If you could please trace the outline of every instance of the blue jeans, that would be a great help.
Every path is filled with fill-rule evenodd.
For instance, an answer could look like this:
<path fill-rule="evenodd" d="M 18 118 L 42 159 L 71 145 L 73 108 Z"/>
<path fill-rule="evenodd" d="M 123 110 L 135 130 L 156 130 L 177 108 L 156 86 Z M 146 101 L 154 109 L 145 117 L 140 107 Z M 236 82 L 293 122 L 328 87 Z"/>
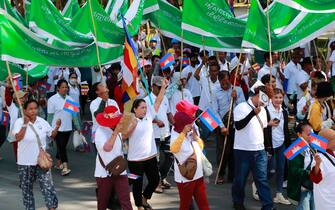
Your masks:
<path fill-rule="evenodd" d="M 262 209 L 267 210 L 272 209 L 273 205 L 270 188 L 268 183 L 267 174 L 267 156 L 265 150 L 255 151 L 250 151 L 234 150 L 235 170 L 235 175 L 232 187 L 232 196 L 234 204 L 243 204 L 245 195 L 245 187 L 248 175 L 250 170 L 251 170 L 258 192 L 261 201 L 263 206 Z"/>
<path fill-rule="evenodd" d="M 285 162 L 286 160 L 284 155 L 285 147 L 284 145 L 274 149 L 274 153 L 269 162 L 269 169 L 268 178 L 271 179 L 272 175 L 270 172 L 271 169 L 275 169 L 276 177 L 276 192 L 278 193 L 282 193 L 283 189 L 284 174 L 285 166 Z"/>
<path fill-rule="evenodd" d="M 300 196 L 300 200 L 298 205 L 297 210 L 315 210 L 314 200 L 313 195 L 313 191 L 309 191 L 309 190 L 307 191 L 302 191 Z"/>

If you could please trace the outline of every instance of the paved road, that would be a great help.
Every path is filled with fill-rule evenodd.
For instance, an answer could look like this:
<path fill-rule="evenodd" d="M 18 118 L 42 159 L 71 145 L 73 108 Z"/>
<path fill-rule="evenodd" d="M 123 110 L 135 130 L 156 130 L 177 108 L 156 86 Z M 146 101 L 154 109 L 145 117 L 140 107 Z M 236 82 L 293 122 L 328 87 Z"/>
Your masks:
<path fill-rule="evenodd" d="M 95 181 L 93 176 L 95 161 L 95 157 L 93 153 L 80 153 L 72 151 L 69 146 L 69 156 L 72 172 L 68 177 L 62 177 L 57 171 L 53 170 L 53 178 L 59 198 L 59 210 L 91 210 L 96 209 L 95 186 Z M 18 186 L 18 178 L 11 145 L 5 143 L 1 149 L 1 153 L 4 159 L 0 161 L 0 210 L 19 210 L 23 209 L 21 191 Z M 226 184 L 217 186 L 213 184 L 213 176 L 211 182 L 208 186 L 207 191 L 209 201 L 211 209 L 224 210 L 233 210 L 231 200 L 231 184 Z M 164 209 L 169 210 L 178 209 L 178 192 L 175 186 L 163 194 L 154 194 L 150 202 L 154 209 Z M 250 184 L 249 182 L 246 192 L 246 206 L 248 210 L 259 210 L 261 206 L 259 202 L 252 200 Z M 35 189 L 36 208 L 39 210 L 45 209 L 43 199 L 36 182 Z M 213 146 L 208 146 L 208 153 L 210 160 L 213 160 L 215 151 Z M 293 207 L 278 205 L 277 210 L 293 210 Z M 173 183 L 173 177 L 170 175 L 169 180 Z"/>

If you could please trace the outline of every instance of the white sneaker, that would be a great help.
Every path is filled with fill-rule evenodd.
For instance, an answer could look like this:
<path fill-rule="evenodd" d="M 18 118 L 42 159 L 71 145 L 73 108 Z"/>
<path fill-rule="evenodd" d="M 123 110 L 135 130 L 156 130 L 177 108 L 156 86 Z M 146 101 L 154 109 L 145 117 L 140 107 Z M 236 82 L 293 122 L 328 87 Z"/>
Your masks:
<path fill-rule="evenodd" d="M 255 200 L 259 201 L 260 200 L 259 197 L 255 183 L 253 181 L 252 186 L 252 195 Z"/>
<path fill-rule="evenodd" d="M 278 203 L 286 205 L 291 205 L 291 202 L 285 198 L 284 197 L 282 194 L 283 193 L 277 193 L 275 198 L 273 199 L 274 203 Z"/>

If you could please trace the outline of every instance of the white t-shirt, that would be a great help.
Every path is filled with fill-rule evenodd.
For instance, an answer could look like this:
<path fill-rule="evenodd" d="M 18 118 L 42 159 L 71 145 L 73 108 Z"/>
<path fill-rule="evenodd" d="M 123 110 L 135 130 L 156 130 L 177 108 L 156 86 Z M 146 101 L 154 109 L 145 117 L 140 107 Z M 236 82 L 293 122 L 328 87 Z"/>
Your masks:
<path fill-rule="evenodd" d="M 186 137 L 182 144 L 179 152 L 175 154 L 174 155 L 176 159 L 178 159 L 179 163 L 182 164 L 186 161 L 186 159 L 190 157 L 193 153 L 195 150 L 197 161 L 197 167 L 195 175 L 193 179 L 189 180 L 182 176 L 180 173 L 176 160 L 174 162 L 174 174 L 175 182 L 180 183 L 184 183 L 199 179 L 199 178 L 203 177 L 203 173 L 202 158 L 202 151 L 199 145 L 196 141 L 193 141 L 191 136 L 186 136 Z M 171 146 L 180 134 L 178 133 L 173 130 L 172 129 L 171 136 Z"/>
<path fill-rule="evenodd" d="M 196 97 L 200 96 L 201 90 L 200 84 L 198 80 L 194 77 L 194 74 L 196 70 L 196 68 L 195 68 L 190 65 L 189 65 L 183 69 L 187 74 L 188 75 L 191 71 L 192 75 L 187 82 L 186 87 L 191 92 L 192 96 L 192 97 Z"/>
<path fill-rule="evenodd" d="M 98 153 L 100 156 L 105 165 L 106 165 L 119 156 L 123 156 L 122 147 L 122 143 L 120 137 L 120 135 L 117 135 L 113 148 L 110 152 L 106 152 L 103 148 L 105 143 L 110 139 L 113 133 L 112 129 L 105 127 L 99 126 L 96 131 L 96 136 L 100 137 L 95 139 L 95 143 Z M 100 163 L 98 155 L 96 157 L 95 177 L 97 177 L 104 178 L 108 176 L 107 172 Z M 125 171 L 120 174 L 122 175 L 126 175 L 126 169 Z"/>
<path fill-rule="evenodd" d="M 92 118 L 92 120 L 93 124 L 92 129 L 93 134 L 96 130 L 98 126 L 97 121 L 96 123 L 96 119 L 94 115 L 94 111 L 95 113 L 99 107 L 102 100 L 102 98 L 98 97 L 96 99 L 91 102 L 90 106 L 90 110 Z M 119 111 L 119 108 L 117 102 L 112 99 L 108 99 L 106 105 L 107 106 L 114 106 L 118 108 Z M 121 111 L 117 112 L 120 113 L 120 112 Z"/>
<path fill-rule="evenodd" d="M 229 65 L 227 60 L 226 59 L 224 64 L 219 60 L 218 60 L 220 67 L 220 71 L 229 71 Z"/>
<path fill-rule="evenodd" d="M 305 105 L 306 105 L 306 104 L 308 100 L 311 106 L 313 104 L 315 99 L 312 97 L 311 96 L 309 92 L 308 94 L 300 98 L 300 99 L 297 104 L 297 118 L 301 120 L 302 120 L 306 117 L 306 113 L 303 114 L 302 112 Z M 307 109 L 308 112 L 310 106 Z"/>
<path fill-rule="evenodd" d="M 78 103 L 80 106 L 80 92 L 79 87 L 74 87 L 71 85 L 69 85 L 69 96 L 74 99 L 74 102 Z"/>
<path fill-rule="evenodd" d="M 176 108 L 176 104 L 182 100 L 183 99 L 191 103 L 192 104 L 194 104 L 193 98 L 191 93 L 188 89 L 184 88 L 183 89 L 183 93 L 179 90 L 178 90 L 174 93 L 170 99 L 170 106 L 171 112 L 173 115 L 177 112 Z"/>
<path fill-rule="evenodd" d="M 262 107 L 260 112 L 258 115 L 264 127 L 262 127 L 256 116 L 254 116 L 244 128 L 240 130 L 235 130 L 235 136 L 234 149 L 248 151 L 259 151 L 264 149 L 264 137 L 263 128 L 268 127 L 267 126 L 267 116 L 264 107 Z M 255 108 L 250 99 L 249 98 L 248 102 L 244 102 L 237 105 L 234 110 L 234 122 L 239 121 L 243 119 Z"/>
<path fill-rule="evenodd" d="M 281 81 L 279 73 L 277 71 L 277 67 L 273 66 L 272 69 L 272 75 L 275 76 L 276 80 L 276 88 L 282 89 L 283 88 L 282 85 L 282 81 Z M 257 79 L 260 81 L 261 81 L 261 79 L 264 75 L 269 74 L 270 74 L 270 67 L 265 64 L 264 65 L 260 70 L 259 70 Z"/>
<path fill-rule="evenodd" d="M 138 119 L 137 117 L 138 122 L 136 127 L 132 134 L 131 134 L 129 138 L 128 159 L 130 161 L 141 161 L 143 160 L 154 156 L 157 155 L 157 150 L 155 141 L 153 133 L 153 125 L 152 120 L 153 122 L 154 116 L 151 112 L 147 111 L 146 116 L 142 119 Z"/>
<path fill-rule="evenodd" d="M 155 116 L 156 119 L 160 120 L 164 123 L 164 127 L 160 128 L 158 126 L 156 123 L 153 123 L 154 134 L 154 138 L 156 139 L 165 138 L 169 136 L 170 136 L 170 124 L 168 120 L 167 114 L 171 112 L 168 100 L 164 95 L 164 97 L 162 102 L 157 113 L 157 115 L 154 109 L 154 106 L 150 104 L 150 100 L 148 96 L 143 100 L 145 100 L 148 108 L 147 111 L 150 112 L 151 112 L 151 116 Z M 155 101 L 157 97 L 152 93 L 151 94 L 151 95 L 153 102 Z"/>
<path fill-rule="evenodd" d="M 66 100 L 74 101 L 71 97 L 67 95 L 65 99 L 58 93 L 57 93 L 50 98 L 49 98 L 47 106 L 47 110 L 48 114 L 54 114 L 54 116 L 52 122 L 52 127 L 56 127 L 56 121 L 59 119 L 61 119 L 61 125 L 59 129 L 59 131 L 63 132 L 66 131 L 70 131 L 73 129 L 72 126 L 72 118 L 73 118 L 72 114 L 64 110 L 63 109 Z"/>
<path fill-rule="evenodd" d="M 322 174 L 322 178 L 321 182 L 317 184 L 313 183 L 314 201 L 316 210 L 333 210 L 335 206 L 335 181 L 334 183 L 335 177 L 335 168 L 327 158 L 322 154 L 318 155 L 320 156 L 322 161 L 320 165 L 320 169 Z M 327 153 L 327 154 L 335 163 L 335 158 L 331 155 Z M 312 167 L 315 166 L 315 162 L 313 159 L 312 166 Z"/>
<path fill-rule="evenodd" d="M 220 88 L 220 84 L 218 79 L 217 79 L 214 84 L 207 75 L 206 77 L 200 77 L 201 93 L 199 104 L 199 108 L 202 110 L 206 110 L 208 107 L 214 108 L 216 100 L 215 93 L 218 88 Z"/>
<path fill-rule="evenodd" d="M 285 79 L 288 79 L 287 94 L 297 94 L 296 79 L 298 71 L 301 70 L 301 65 L 299 64 L 294 64 L 291 60 L 286 66 L 284 70 Z"/>
<path fill-rule="evenodd" d="M 330 58 L 329 56 L 329 61 L 332 62 L 331 71 L 330 72 L 331 76 L 335 76 L 335 49 L 331 54 Z"/>
<path fill-rule="evenodd" d="M 279 125 L 277 126 L 273 126 L 272 129 L 272 138 L 273 148 L 277 148 L 283 145 L 285 139 L 284 130 L 284 121 L 283 110 L 281 107 L 278 113 L 276 109 L 275 109 L 272 103 L 270 102 L 269 106 L 267 107 L 270 114 L 271 119 L 275 119 L 276 118 L 280 120 Z"/>
<path fill-rule="evenodd" d="M 10 106 L 7 106 L 8 112 L 9 112 L 10 120 L 10 129 L 11 131 L 13 127 L 15 122 L 18 118 L 19 114 L 19 109 L 15 104 L 13 100 Z"/>
<path fill-rule="evenodd" d="M 38 134 L 43 148 L 45 149 L 46 147 L 46 138 L 51 136 L 52 130 L 51 126 L 48 123 L 48 122 L 43 119 L 39 117 L 37 117 L 35 122 L 33 124 L 29 121 L 24 138 L 20 141 L 18 143 L 18 150 L 17 154 L 18 154 L 17 164 L 20 165 L 26 165 L 33 166 L 37 165 L 37 161 L 39 153 L 39 149 L 37 141 L 37 138 L 34 132 L 29 125 L 33 125 L 35 130 Z M 19 117 L 14 124 L 14 126 L 12 132 L 14 135 L 18 133 L 21 129 L 23 124 L 23 119 Z"/>
<path fill-rule="evenodd" d="M 299 100 L 304 94 L 303 90 L 300 87 L 300 85 L 304 84 L 302 83 L 307 83 L 309 81 L 310 77 L 310 75 L 303 70 L 298 70 L 300 71 L 296 72 L 297 76 L 296 74 L 296 84 L 297 88 L 296 86 L 297 92 L 297 99 Z"/>

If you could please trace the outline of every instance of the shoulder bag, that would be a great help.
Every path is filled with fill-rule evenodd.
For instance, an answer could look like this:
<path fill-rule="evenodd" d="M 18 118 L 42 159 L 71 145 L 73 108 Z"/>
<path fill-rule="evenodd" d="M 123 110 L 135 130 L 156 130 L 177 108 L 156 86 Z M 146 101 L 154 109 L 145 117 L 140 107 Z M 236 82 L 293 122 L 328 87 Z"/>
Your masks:
<path fill-rule="evenodd" d="M 40 168 L 47 171 L 52 167 L 52 159 L 49 153 L 44 150 L 42 146 L 40 138 L 37 132 L 32 124 L 29 124 L 30 127 L 36 136 L 39 149 L 39 153 L 37 163 Z"/>
<path fill-rule="evenodd" d="M 106 165 L 104 163 L 99 153 L 100 152 L 97 152 L 100 164 L 102 165 L 109 174 L 109 175 L 114 176 L 119 176 L 122 172 L 126 170 L 127 166 L 127 162 L 122 155 L 118 156 L 111 161 L 111 162 Z"/>
<path fill-rule="evenodd" d="M 186 161 L 182 164 L 181 165 L 177 158 L 175 158 L 181 175 L 186 178 L 186 179 L 191 180 L 194 178 L 197 168 L 197 159 L 195 151 L 191 141 L 192 148 L 193 150 L 193 154 L 189 157 L 186 160 Z"/>

